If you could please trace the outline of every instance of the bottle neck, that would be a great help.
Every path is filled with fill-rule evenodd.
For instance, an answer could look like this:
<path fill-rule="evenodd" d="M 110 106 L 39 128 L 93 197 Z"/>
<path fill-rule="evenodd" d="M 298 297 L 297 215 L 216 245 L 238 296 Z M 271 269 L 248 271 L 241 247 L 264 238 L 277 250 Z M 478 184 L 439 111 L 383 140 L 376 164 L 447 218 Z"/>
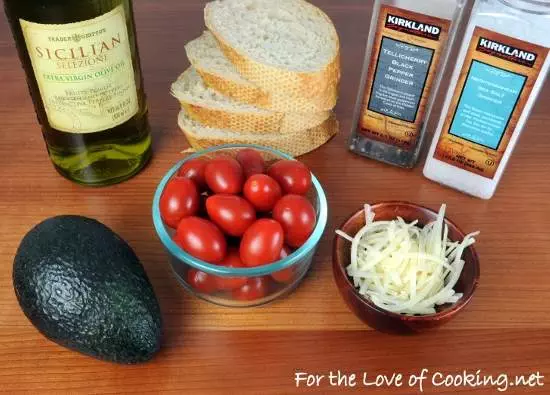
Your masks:
<path fill-rule="evenodd" d="M 522 12 L 531 14 L 542 15 L 550 15 L 550 0 L 497 0 L 501 3 L 509 7 Z"/>

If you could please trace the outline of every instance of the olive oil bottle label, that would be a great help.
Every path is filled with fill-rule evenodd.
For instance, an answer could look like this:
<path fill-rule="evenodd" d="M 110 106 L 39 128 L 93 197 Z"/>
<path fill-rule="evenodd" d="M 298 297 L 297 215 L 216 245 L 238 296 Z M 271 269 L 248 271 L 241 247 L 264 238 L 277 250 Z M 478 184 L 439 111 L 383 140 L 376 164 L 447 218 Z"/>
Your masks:
<path fill-rule="evenodd" d="M 484 29 L 476 26 L 468 51 L 449 109 L 435 153 L 434 157 L 444 162 L 487 178 L 493 179 L 509 144 L 514 135 L 515 129 L 550 49 Z"/>
<path fill-rule="evenodd" d="M 125 13 L 122 4 L 110 12 L 94 19 L 73 23 L 57 25 L 41 24 L 20 20 L 26 44 L 50 126 L 60 131 L 74 133 L 92 133 L 112 128 L 121 124 L 133 117 L 138 112 L 139 106 Z"/>
<path fill-rule="evenodd" d="M 451 21 L 383 5 L 380 10 L 380 15 L 367 77 L 367 84 L 360 121 L 360 132 L 368 138 L 400 147 L 406 150 L 414 147 L 423 123 L 428 101 L 439 63 L 449 32 Z"/>

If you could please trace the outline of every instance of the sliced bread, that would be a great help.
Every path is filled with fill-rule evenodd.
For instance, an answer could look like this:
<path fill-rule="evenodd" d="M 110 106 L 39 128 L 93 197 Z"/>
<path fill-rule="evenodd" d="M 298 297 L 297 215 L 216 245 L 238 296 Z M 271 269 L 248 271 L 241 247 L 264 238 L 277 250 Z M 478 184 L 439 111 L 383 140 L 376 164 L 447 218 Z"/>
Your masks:
<path fill-rule="evenodd" d="M 185 47 L 188 59 L 207 85 L 226 96 L 238 101 L 273 111 L 303 113 L 331 110 L 336 105 L 336 98 L 331 102 L 319 100 L 315 97 L 308 99 L 296 97 L 296 98 L 281 93 L 264 91 L 257 85 L 247 80 L 237 71 L 235 67 L 225 56 L 211 32 L 205 31 L 200 37 L 188 43 Z"/>
<path fill-rule="evenodd" d="M 205 11 L 205 24 L 214 35 L 227 58 L 245 78 L 268 92 L 277 92 L 295 97 L 312 98 L 328 103 L 334 103 L 337 97 L 340 75 L 340 63 L 339 40 L 336 30 L 328 16 L 316 7 L 303 0 L 217 0 L 207 4 Z"/>
<path fill-rule="evenodd" d="M 238 102 L 206 86 L 197 72 L 191 67 L 182 74 L 172 86 L 172 93 L 178 100 L 191 118 L 205 126 L 236 131 L 255 131 L 255 133 L 290 133 L 300 130 L 308 129 L 322 124 L 331 115 L 330 111 L 311 113 L 289 113 L 275 112 L 259 108 L 251 105 Z"/>
<path fill-rule="evenodd" d="M 255 144 L 269 147 L 280 150 L 293 156 L 299 156 L 309 152 L 319 147 L 325 143 L 338 133 L 339 129 L 339 123 L 333 115 L 320 125 L 311 129 L 299 131 L 293 133 L 282 135 L 278 133 L 259 135 L 251 132 L 247 133 L 238 133 L 228 130 L 209 128 L 202 125 L 191 119 L 183 109 L 179 114 L 178 121 L 179 126 L 184 133 L 189 143 L 195 150 L 199 150 L 219 145 L 228 144 Z"/>

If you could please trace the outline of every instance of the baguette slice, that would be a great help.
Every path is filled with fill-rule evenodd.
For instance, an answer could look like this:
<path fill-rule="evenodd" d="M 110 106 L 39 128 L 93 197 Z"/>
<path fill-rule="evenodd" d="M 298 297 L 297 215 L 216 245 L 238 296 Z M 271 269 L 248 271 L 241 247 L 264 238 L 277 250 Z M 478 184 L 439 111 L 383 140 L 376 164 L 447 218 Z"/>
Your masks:
<path fill-rule="evenodd" d="M 205 126 L 236 131 L 255 131 L 255 133 L 289 133 L 299 130 L 308 129 L 320 125 L 330 116 L 331 112 L 327 111 L 314 113 L 286 113 L 270 111 L 235 101 L 206 86 L 196 71 L 191 67 L 184 72 L 172 86 L 172 93 L 179 101 L 190 117 Z"/>
<path fill-rule="evenodd" d="M 328 16 L 316 7 L 303 0 L 216 0 L 207 4 L 205 11 L 205 24 L 214 35 L 227 58 L 245 78 L 268 92 L 276 92 L 294 97 L 315 98 L 328 105 L 336 101 L 340 77 L 340 63 L 339 40 L 336 30 Z"/>
<path fill-rule="evenodd" d="M 260 135 L 252 133 L 238 133 L 231 131 L 205 127 L 194 121 L 182 110 L 179 115 L 178 120 L 178 124 L 180 128 L 184 133 L 190 145 L 196 150 L 200 150 L 219 145 L 230 144 L 254 144 L 268 147 L 279 150 L 294 156 L 299 156 L 314 150 L 324 144 L 339 132 L 339 124 L 335 116 L 333 115 L 319 126 L 306 130 L 298 131 L 289 134 L 283 135 L 277 133 Z"/>
<path fill-rule="evenodd" d="M 226 96 L 230 97 L 234 100 L 277 112 L 287 112 L 304 113 L 331 110 L 336 104 L 336 98 L 330 102 L 319 100 L 315 97 L 309 99 L 294 97 L 279 93 L 265 91 L 255 84 L 247 80 L 237 71 L 235 67 L 225 56 L 211 32 L 205 31 L 201 36 L 185 45 L 186 54 L 190 62 L 202 78 L 205 84 Z"/>

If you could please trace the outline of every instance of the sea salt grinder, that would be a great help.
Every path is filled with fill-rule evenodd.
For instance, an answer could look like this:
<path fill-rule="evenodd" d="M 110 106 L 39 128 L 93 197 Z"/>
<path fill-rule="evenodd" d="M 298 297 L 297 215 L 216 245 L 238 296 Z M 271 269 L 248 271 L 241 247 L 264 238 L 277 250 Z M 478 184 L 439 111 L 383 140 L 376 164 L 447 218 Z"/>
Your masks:
<path fill-rule="evenodd" d="M 493 196 L 510 157 L 543 85 L 550 66 L 550 1 L 530 0 L 479 0 L 475 5 L 456 64 L 441 116 L 424 170 L 424 175 L 428 178 L 480 198 L 488 199 Z"/>

